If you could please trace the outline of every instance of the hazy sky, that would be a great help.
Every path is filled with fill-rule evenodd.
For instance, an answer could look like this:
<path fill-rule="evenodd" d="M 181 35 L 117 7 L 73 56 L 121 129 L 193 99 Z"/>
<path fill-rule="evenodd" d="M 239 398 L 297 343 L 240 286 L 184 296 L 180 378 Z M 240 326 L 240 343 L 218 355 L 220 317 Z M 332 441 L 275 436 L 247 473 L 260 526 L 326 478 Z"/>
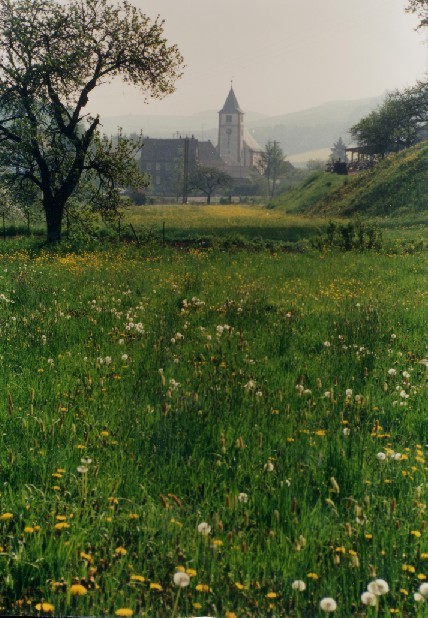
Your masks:
<path fill-rule="evenodd" d="M 161 101 L 151 99 L 147 105 L 137 90 L 119 83 L 100 89 L 91 100 L 91 109 L 105 116 L 128 114 L 188 114 L 222 107 L 233 79 L 234 89 L 242 110 L 274 115 L 305 109 L 328 101 L 376 96 L 386 91 L 411 85 L 426 74 L 428 67 L 428 44 L 423 44 L 423 34 L 415 32 L 417 17 L 405 13 L 406 0 L 132 0 L 142 11 L 154 19 L 159 14 L 165 21 L 165 33 L 169 43 L 177 43 L 186 63 L 183 76 L 176 84 L 176 92 Z"/>

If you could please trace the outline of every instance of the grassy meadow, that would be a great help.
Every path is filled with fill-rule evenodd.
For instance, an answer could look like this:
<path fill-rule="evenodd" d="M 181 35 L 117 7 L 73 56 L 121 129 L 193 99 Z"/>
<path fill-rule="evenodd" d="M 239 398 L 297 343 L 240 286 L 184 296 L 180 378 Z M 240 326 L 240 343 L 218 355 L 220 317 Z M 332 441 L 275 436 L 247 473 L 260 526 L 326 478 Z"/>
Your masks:
<path fill-rule="evenodd" d="M 41 249 L 28 241 L 5 241 L 0 248 L 1 409 L 0 488 L 0 603 L 2 614 L 176 617 L 208 615 L 222 617 L 322 617 L 337 603 L 335 617 L 426 616 L 425 588 L 428 581 L 427 503 L 427 254 L 389 252 L 305 253 L 189 248 L 125 243 L 78 251 Z M 207 229 L 215 225 L 215 209 L 198 208 L 180 229 Z M 249 230 L 258 225 L 258 237 L 282 215 L 270 211 L 260 220 L 256 208 L 248 208 L 243 215 Z M 171 227 L 178 210 L 144 210 L 145 228 L 151 216 Z M 284 230 L 309 224 L 298 217 L 284 222 Z M 228 230 L 237 220 L 229 213 Z"/>

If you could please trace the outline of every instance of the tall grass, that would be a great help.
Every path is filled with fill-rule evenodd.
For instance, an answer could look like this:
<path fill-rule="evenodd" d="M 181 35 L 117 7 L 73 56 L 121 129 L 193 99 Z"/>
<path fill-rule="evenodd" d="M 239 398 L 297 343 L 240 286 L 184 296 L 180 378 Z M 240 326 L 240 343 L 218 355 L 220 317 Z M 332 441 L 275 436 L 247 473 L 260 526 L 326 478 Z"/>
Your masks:
<path fill-rule="evenodd" d="M 13 615 L 45 613 L 84 615 L 130 614 L 152 616 L 212 614 L 218 616 L 321 616 L 320 599 L 333 596 L 337 603 L 336 616 L 424 616 L 424 606 L 412 597 L 427 576 L 426 515 L 426 363 L 426 255 L 283 255 L 169 250 L 147 251 L 130 246 L 75 253 L 11 248 L 0 255 L 1 351 L 0 547 L 2 611 Z M 386 579 L 390 588 L 373 609 L 362 604 L 360 596 L 374 578 Z M 190 574 L 190 586 L 179 589 L 172 580 L 178 569 Z M 305 591 L 292 590 L 294 580 L 305 581 Z"/>

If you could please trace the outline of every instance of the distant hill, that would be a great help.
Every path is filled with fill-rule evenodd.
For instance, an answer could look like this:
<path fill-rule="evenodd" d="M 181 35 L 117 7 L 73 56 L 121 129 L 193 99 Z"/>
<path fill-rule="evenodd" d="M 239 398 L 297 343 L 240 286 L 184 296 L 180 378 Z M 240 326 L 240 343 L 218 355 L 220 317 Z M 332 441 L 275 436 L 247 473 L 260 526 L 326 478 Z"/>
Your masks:
<path fill-rule="evenodd" d="M 328 148 L 341 136 L 347 144 L 350 140 L 347 130 L 360 119 L 378 106 L 383 97 L 377 97 L 348 101 L 335 101 L 301 111 L 272 117 L 250 112 L 245 113 L 245 126 L 263 148 L 268 141 L 278 140 L 285 154 L 291 155 Z M 208 110 L 194 115 L 184 116 L 135 115 L 102 118 L 102 129 L 106 134 L 115 135 L 120 126 L 126 134 L 143 132 L 147 137 L 169 138 L 181 135 L 194 135 L 197 139 L 210 140 L 216 145 L 218 132 L 218 111 Z"/>
<path fill-rule="evenodd" d="M 353 175 L 341 176 L 326 172 L 317 172 L 308 177 L 300 186 L 275 198 L 272 206 L 288 211 L 303 212 L 320 215 L 338 215 L 351 216 L 356 215 L 383 216 L 428 211 L 428 142 L 423 142 L 415 146 L 387 157 L 370 170 Z"/>

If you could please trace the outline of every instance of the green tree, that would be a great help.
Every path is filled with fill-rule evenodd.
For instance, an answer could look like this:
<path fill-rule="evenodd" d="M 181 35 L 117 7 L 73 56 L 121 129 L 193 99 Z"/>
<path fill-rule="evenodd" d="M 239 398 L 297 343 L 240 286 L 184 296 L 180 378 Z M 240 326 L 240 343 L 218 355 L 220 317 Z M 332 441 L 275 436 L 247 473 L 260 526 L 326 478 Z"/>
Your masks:
<path fill-rule="evenodd" d="M 119 5 L 109 4 L 107 0 L 70 0 L 66 3 L 53 0 L 0 0 L 0 162 L 14 170 L 9 176 L 10 181 L 24 178 L 34 184 L 40 192 L 47 225 L 48 242 L 60 241 L 63 215 L 68 200 L 80 189 L 95 209 L 112 214 L 119 204 L 119 188 L 126 182 L 133 188 L 144 183 L 144 178 L 137 171 L 133 145 L 129 140 L 119 139 L 117 144 L 102 138 L 99 132 L 100 118 L 87 113 L 85 109 L 94 88 L 118 76 L 136 86 L 147 96 L 158 98 L 172 92 L 183 60 L 176 46 L 168 46 L 163 34 L 163 21 L 152 21 L 126 0 Z"/>
<path fill-rule="evenodd" d="M 337 161 L 345 161 L 346 157 L 346 146 L 342 138 L 343 137 L 339 137 L 338 141 L 333 143 L 333 147 L 331 149 L 330 159 L 334 162 Z"/>
<path fill-rule="evenodd" d="M 409 147 L 420 140 L 428 122 L 428 83 L 420 81 L 414 87 L 389 93 L 381 106 L 353 126 L 350 130 L 352 136 L 368 154 L 378 154 L 383 157 L 389 152 L 395 152 L 403 148 Z"/>
<path fill-rule="evenodd" d="M 201 191 L 207 198 L 207 204 L 211 204 L 211 198 L 214 193 L 220 189 L 230 188 L 233 184 L 233 180 L 231 176 L 222 170 L 214 167 L 200 167 L 191 174 L 189 178 L 189 189 L 192 191 Z"/>
<path fill-rule="evenodd" d="M 284 154 L 282 149 L 276 141 L 268 142 L 262 155 L 263 173 L 267 180 L 268 184 L 268 190 L 269 198 L 272 199 L 274 195 L 277 184 L 286 171 L 287 167 L 285 160 Z"/>

